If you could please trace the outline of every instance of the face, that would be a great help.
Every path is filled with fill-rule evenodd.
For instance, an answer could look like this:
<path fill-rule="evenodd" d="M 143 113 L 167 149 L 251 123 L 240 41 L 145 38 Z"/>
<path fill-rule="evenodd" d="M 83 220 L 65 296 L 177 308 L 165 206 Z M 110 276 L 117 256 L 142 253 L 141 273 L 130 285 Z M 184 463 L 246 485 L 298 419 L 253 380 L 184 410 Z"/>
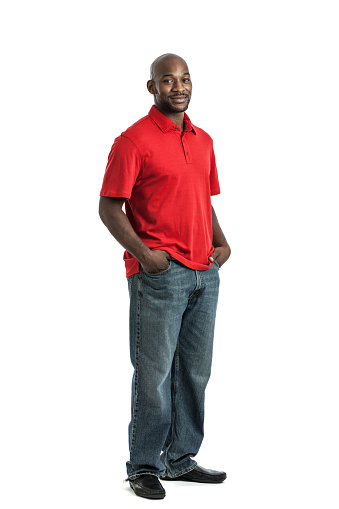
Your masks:
<path fill-rule="evenodd" d="M 157 108 L 164 113 L 181 113 L 187 110 L 191 97 L 192 85 L 188 68 L 186 63 L 178 58 L 172 57 L 159 62 L 156 66 L 153 79 L 147 82 L 148 91 L 154 95 L 154 103 Z"/>

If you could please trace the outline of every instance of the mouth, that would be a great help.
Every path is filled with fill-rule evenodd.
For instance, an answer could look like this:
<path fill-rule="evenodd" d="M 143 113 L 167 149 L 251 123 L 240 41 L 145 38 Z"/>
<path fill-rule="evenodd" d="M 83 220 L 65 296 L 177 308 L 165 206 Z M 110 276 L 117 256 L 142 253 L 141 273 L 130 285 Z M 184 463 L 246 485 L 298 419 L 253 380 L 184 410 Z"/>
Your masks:
<path fill-rule="evenodd" d="M 175 96 L 170 96 L 170 100 L 175 103 L 183 103 L 187 100 L 187 96 L 185 95 L 179 95 Z"/>

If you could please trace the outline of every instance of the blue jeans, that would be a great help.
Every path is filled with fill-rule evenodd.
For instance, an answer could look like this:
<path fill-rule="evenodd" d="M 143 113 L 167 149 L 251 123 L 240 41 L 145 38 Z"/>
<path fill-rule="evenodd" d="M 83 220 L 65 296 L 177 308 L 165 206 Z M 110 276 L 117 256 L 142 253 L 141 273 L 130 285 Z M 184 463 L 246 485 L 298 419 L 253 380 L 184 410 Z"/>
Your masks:
<path fill-rule="evenodd" d="M 197 454 L 203 439 L 204 409 L 205 390 L 210 376 L 215 320 L 219 287 L 219 270 L 216 262 L 206 271 L 191 270 L 172 258 L 168 269 L 158 274 L 148 274 L 140 266 L 140 272 L 129 277 L 128 282 L 130 298 L 130 354 L 133 367 L 131 421 L 129 427 L 129 438 L 130 458 L 127 464 L 128 479 L 134 479 L 143 474 L 178 476 L 193 469 L 197 464 L 192 458 Z"/>

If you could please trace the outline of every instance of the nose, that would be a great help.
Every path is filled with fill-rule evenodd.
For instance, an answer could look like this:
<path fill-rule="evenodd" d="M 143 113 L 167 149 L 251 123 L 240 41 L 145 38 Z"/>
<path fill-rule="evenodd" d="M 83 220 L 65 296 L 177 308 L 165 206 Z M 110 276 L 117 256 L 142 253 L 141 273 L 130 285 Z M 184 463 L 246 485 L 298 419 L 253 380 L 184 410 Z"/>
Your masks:
<path fill-rule="evenodd" d="M 179 93 L 184 93 L 186 91 L 185 87 L 183 83 L 180 79 L 176 79 L 173 84 L 172 89 L 174 92 Z"/>

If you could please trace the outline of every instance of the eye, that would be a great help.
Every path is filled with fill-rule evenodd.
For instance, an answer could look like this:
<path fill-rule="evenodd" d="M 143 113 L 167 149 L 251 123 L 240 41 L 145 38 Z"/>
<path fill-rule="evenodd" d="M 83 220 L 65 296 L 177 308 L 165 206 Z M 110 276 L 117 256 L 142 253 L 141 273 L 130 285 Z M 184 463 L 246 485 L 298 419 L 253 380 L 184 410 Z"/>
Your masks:
<path fill-rule="evenodd" d="M 185 78 L 182 80 L 186 83 L 191 81 L 190 78 Z"/>

